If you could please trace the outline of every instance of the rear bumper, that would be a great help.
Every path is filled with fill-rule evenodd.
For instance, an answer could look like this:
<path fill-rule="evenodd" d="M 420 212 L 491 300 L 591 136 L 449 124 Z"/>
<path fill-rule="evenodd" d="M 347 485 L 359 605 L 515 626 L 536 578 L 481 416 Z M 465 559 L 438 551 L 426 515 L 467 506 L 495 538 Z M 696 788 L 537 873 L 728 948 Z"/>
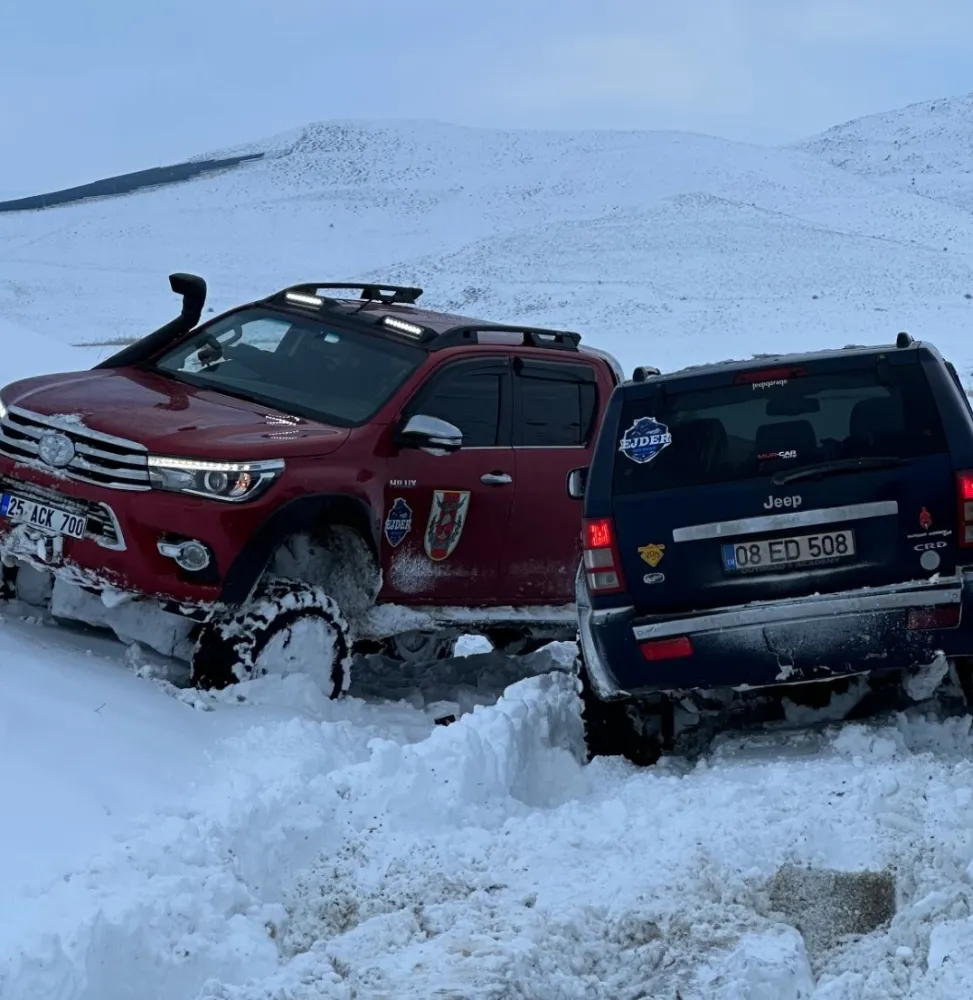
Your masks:
<path fill-rule="evenodd" d="M 594 692 L 602 699 L 698 689 L 771 686 L 904 668 L 932 661 L 940 651 L 949 656 L 973 654 L 973 573 L 932 582 L 918 581 L 896 586 L 760 603 L 676 617 L 638 617 L 633 608 L 592 610 L 582 578 L 578 582 L 579 637 Z M 944 610 L 959 606 L 959 626 L 947 628 L 908 629 L 909 609 Z M 688 636 L 693 652 L 679 658 L 647 661 L 639 647 L 642 643 Z"/>

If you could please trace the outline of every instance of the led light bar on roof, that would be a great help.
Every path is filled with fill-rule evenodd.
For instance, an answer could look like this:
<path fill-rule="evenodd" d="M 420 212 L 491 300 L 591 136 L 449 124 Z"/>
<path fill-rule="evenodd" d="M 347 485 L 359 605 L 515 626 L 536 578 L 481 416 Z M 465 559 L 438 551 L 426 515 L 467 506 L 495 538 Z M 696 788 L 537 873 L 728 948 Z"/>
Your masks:
<path fill-rule="evenodd" d="M 424 328 L 418 325 L 394 317 L 386 316 L 382 321 L 384 325 L 395 331 L 400 332 L 413 337 L 421 337 L 425 332 Z"/>
<path fill-rule="evenodd" d="M 324 300 L 318 296 L 295 292 L 285 292 L 285 297 L 288 301 L 303 305 L 315 307 L 319 307 L 324 304 Z"/>

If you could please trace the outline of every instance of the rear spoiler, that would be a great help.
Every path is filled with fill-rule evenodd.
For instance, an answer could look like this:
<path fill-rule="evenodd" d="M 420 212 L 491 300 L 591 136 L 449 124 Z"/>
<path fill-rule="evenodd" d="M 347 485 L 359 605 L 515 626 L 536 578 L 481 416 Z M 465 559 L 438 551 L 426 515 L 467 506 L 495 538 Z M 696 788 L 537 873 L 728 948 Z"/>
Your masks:
<path fill-rule="evenodd" d="M 206 281 L 197 275 L 185 273 L 173 273 L 168 277 L 172 291 L 182 297 L 182 308 L 179 316 L 158 329 L 124 348 L 96 365 L 94 369 L 109 369 L 136 364 L 152 356 L 175 339 L 193 329 L 199 323 L 207 293 Z"/>

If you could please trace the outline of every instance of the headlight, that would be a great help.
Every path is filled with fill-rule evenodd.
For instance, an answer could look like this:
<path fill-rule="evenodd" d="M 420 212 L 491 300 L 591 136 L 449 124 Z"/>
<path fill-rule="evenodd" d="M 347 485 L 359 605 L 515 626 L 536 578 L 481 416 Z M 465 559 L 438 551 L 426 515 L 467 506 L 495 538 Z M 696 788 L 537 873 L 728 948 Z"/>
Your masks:
<path fill-rule="evenodd" d="M 249 501 L 262 493 L 279 477 L 285 466 L 284 461 L 279 459 L 239 463 L 215 462 L 149 455 L 148 462 L 150 480 L 154 488 L 206 497 L 231 502 Z"/>

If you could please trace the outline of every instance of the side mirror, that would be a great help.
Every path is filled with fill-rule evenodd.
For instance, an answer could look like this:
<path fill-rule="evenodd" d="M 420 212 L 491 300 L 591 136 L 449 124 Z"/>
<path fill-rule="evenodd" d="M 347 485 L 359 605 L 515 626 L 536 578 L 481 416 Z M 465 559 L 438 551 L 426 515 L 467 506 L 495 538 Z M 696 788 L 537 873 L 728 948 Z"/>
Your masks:
<path fill-rule="evenodd" d="M 458 451 L 462 446 L 462 432 L 454 425 L 439 418 L 423 414 L 415 414 L 407 419 L 397 434 L 397 443 L 403 448 L 417 448 L 437 456 L 443 456 Z"/>
<path fill-rule="evenodd" d="M 567 478 L 567 492 L 570 498 L 575 499 L 583 499 L 585 494 L 589 470 L 588 467 L 580 467 L 570 471 Z"/>

